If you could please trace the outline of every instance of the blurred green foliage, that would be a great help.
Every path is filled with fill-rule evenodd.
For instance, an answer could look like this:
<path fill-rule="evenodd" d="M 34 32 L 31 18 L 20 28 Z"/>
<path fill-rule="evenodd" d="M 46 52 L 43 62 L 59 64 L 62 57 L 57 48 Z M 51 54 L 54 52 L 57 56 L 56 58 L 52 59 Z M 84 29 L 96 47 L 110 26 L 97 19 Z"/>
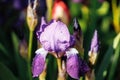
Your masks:
<path fill-rule="evenodd" d="M 67 0 L 64 1 L 68 4 L 71 16 L 71 21 L 69 25 L 69 28 L 72 34 L 72 22 L 74 17 L 76 17 L 79 21 L 79 25 L 80 23 L 83 32 L 84 38 L 84 57 L 87 62 L 88 58 L 88 53 L 90 46 L 91 39 L 94 31 L 96 28 L 98 31 L 99 38 L 100 44 L 99 54 L 98 57 L 97 62 L 95 66 L 95 72 L 96 80 L 120 80 L 120 67 L 119 69 L 120 61 L 120 35 L 119 37 L 120 33 L 115 31 L 115 25 L 114 27 L 113 21 L 112 4 L 111 6 L 112 2 L 111 0 L 107 0 L 102 2 L 98 2 L 98 0 L 86 0 L 82 2 L 84 3 L 75 3 L 71 0 L 65 1 Z M 28 72 L 26 59 L 25 59 L 20 55 L 19 50 L 19 44 L 24 38 L 26 41 L 28 45 L 28 33 L 29 35 L 28 29 L 26 23 L 25 17 L 24 17 L 22 26 L 21 24 L 14 27 L 13 27 L 18 19 L 19 21 L 19 16 L 23 11 L 24 13 L 27 11 L 19 10 L 20 11 L 13 9 L 11 3 L 4 3 L 4 6 L 1 6 L 4 8 L 0 8 L 0 55 L 0 80 L 28 80 Z M 48 65 L 46 80 L 56 80 L 57 78 L 57 68 L 56 59 L 52 56 L 48 55 L 47 58 L 47 63 L 48 61 L 47 67 Z M 32 55 L 32 59 L 33 58 L 35 54 L 34 53 L 37 48 L 36 47 L 36 37 L 34 32 L 34 34 Z M 119 42 L 114 42 L 114 40 L 116 36 L 118 36 L 117 41 Z M 68 76 L 68 80 L 74 80 L 69 77 Z M 115 44 L 117 45 L 114 49 L 113 45 Z M 38 78 L 34 78 L 33 80 L 38 80 Z M 119 8 L 120 6 L 120 4 L 118 4 L 116 3 Z M 119 15 L 119 20 L 118 22 L 120 23 L 120 17 Z M 80 79 L 80 80 L 84 80 L 84 78 Z M 2 3 L 4 2 L 0 1 L 2 5 Z M 22 34 L 22 39 L 21 37 Z M 120 28 L 120 24 L 119 25 Z"/>

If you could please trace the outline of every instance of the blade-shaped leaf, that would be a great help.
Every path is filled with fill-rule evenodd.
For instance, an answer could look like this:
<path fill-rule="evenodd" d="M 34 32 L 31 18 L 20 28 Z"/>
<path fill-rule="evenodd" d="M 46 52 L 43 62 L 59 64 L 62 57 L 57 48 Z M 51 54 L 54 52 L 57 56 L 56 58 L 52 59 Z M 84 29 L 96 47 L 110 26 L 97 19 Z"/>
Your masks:
<path fill-rule="evenodd" d="M 4 64 L 0 63 L 0 80 L 17 80 L 17 79 L 14 75 Z"/>
<path fill-rule="evenodd" d="M 104 72 L 107 68 L 110 62 L 111 57 L 113 53 L 113 49 L 111 45 L 105 54 L 99 68 L 96 74 L 96 79 L 99 80 L 103 80 L 103 74 Z"/>
<path fill-rule="evenodd" d="M 11 35 L 12 35 L 13 46 L 14 50 L 14 54 L 15 58 L 18 71 L 19 76 L 21 80 L 26 80 L 26 73 L 25 69 L 26 65 L 26 61 L 25 63 L 24 60 L 20 57 L 19 52 L 18 45 L 19 47 L 19 40 L 17 36 L 13 31 Z"/>
<path fill-rule="evenodd" d="M 116 49 L 115 50 L 115 54 L 113 56 L 112 63 L 110 68 L 110 72 L 108 78 L 108 80 L 113 80 L 114 74 L 117 66 L 118 58 L 119 60 L 120 50 L 120 41 L 119 39 L 119 44 L 118 44 Z"/>
<path fill-rule="evenodd" d="M 0 51 L 2 51 L 5 56 L 8 57 L 9 57 L 8 51 L 6 50 L 4 46 L 0 43 Z"/>

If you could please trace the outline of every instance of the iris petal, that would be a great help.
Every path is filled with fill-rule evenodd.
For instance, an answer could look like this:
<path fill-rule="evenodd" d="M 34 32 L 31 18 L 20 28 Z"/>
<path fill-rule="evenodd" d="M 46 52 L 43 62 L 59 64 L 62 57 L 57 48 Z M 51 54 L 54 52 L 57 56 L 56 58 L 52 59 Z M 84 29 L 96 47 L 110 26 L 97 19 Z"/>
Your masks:
<path fill-rule="evenodd" d="M 50 51 L 56 52 L 57 53 L 65 51 L 66 49 L 70 47 L 70 34 L 67 27 L 64 23 L 60 21 L 53 20 L 49 23 L 48 23 L 43 32 L 40 33 L 40 38 L 39 39 L 42 45 L 45 49 L 45 50 Z"/>
<path fill-rule="evenodd" d="M 69 49 L 67 52 L 66 50 L 67 58 L 67 64 L 66 62 L 67 67 L 65 68 L 67 68 L 67 72 L 71 77 L 75 79 L 79 79 L 80 77 L 80 76 L 84 75 L 88 70 L 89 72 L 89 68 L 86 62 L 82 60 L 78 54 L 78 51 L 74 48 Z"/>
<path fill-rule="evenodd" d="M 32 69 L 33 77 L 37 77 L 43 72 L 45 64 L 45 59 L 47 54 L 47 50 L 46 52 L 43 48 L 41 48 L 36 51 L 36 55 L 33 60 L 32 65 Z"/>

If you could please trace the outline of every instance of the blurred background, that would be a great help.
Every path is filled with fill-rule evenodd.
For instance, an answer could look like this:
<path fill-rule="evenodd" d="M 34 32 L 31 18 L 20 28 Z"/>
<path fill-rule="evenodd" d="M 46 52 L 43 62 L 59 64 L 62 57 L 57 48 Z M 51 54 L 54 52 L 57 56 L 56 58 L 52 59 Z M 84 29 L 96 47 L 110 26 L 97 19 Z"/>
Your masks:
<path fill-rule="evenodd" d="M 71 33 L 72 33 L 73 19 L 77 18 L 81 27 L 83 34 L 84 59 L 87 61 L 88 57 L 88 52 L 90 48 L 90 44 L 93 33 L 95 29 L 98 31 L 99 42 L 100 44 L 99 53 L 96 65 L 95 66 L 95 72 L 96 80 L 120 80 L 120 67 L 119 69 L 120 63 L 120 1 L 118 0 L 62 0 L 68 8 L 67 11 L 65 8 L 65 14 L 63 14 L 70 17 L 62 17 L 61 21 L 62 20 L 64 20 L 67 25 Z M 28 44 L 29 38 L 29 29 L 26 20 L 27 8 L 28 4 L 28 0 L 0 0 L 0 80 L 29 80 L 28 76 L 27 63 Z M 55 1 L 56 0 L 39 0 L 39 4 L 40 4 L 36 11 L 38 16 L 39 21 L 37 26 L 34 31 L 33 38 L 32 58 L 32 60 L 35 55 L 34 53 L 37 48 L 36 30 L 37 30 L 40 25 L 40 20 L 41 16 L 45 16 L 48 21 L 51 19 L 49 15 L 50 10 L 48 6 L 52 5 L 51 11 L 52 9 L 53 11 L 53 5 Z M 46 80 L 56 80 L 57 76 L 57 71 L 56 62 L 54 57 L 50 55 L 47 55 L 49 63 L 46 65 L 48 66 Z M 52 12 L 50 15 L 54 15 L 56 13 Z M 69 78 L 67 79 L 69 80 L 73 80 L 75 79 Z M 33 80 L 38 80 L 38 78 L 34 78 Z M 31 0 L 32 3 L 35 0 Z"/>

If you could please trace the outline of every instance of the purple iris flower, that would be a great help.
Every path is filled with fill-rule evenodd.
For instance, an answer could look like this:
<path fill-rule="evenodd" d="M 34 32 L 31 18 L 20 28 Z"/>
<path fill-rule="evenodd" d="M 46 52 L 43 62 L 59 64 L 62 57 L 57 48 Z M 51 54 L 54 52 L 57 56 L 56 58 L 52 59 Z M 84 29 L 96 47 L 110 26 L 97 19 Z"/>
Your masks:
<path fill-rule="evenodd" d="M 98 48 L 99 46 L 98 41 L 98 37 L 97 30 L 95 30 L 92 40 L 91 45 L 90 51 L 96 53 L 98 52 Z"/>
<path fill-rule="evenodd" d="M 74 36 L 71 36 L 66 25 L 63 22 L 59 21 L 53 20 L 49 23 L 47 24 L 44 17 L 41 18 L 41 23 L 40 28 L 37 32 L 37 37 L 40 42 L 42 46 L 42 48 L 41 48 L 36 51 L 36 55 L 34 59 L 33 60 L 32 65 L 32 69 L 33 77 L 37 77 L 41 74 L 44 69 L 45 65 L 45 59 L 47 55 L 48 51 L 50 53 L 52 53 L 57 56 L 57 58 L 64 56 L 67 56 L 66 63 L 66 68 L 67 72 L 72 78 L 79 79 L 79 77 L 85 74 L 89 69 L 88 65 L 79 57 L 78 52 L 75 48 L 71 48 L 74 46 L 75 41 Z"/>
<path fill-rule="evenodd" d="M 51 53 L 55 53 L 53 54 L 59 55 L 63 55 L 67 49 L 72 45 L 69 43 L 74 41 L 70 41 L 74 39 L 70 39 L 73 37 L 70 37 L 70 34 L 67 27 L 64 23 L 60 21 L 53 20 L 49 23 L 47 25 L 44 17 L 41 18 L 41 23 L 40 28 L 36 34 L 37 34 L 37 37 L 40 42 L 41 43 L 43 48 L 38 49 L 36 52 L 37 53 L 34 59 L 33 60 L 32 65 L 32 69 L 33 77 L 38 77 L 44 69 L 45 61 L 46 56 L 48 52 Z M 60 56 L 56 56 L 58 57 Z"/>
<path fill-rule="evenodd" d="M 46 51 L 54 52 L 59 53 L 59 52 L 63 52 L 70 47 L 70 40 L 73 40 L 71 39 L 70 38 L 70 34 L 67 27 L 63 22 L 59 21 L 53 20 L 48 24 L 47 25 L 42 17 L 42 21 L 41 24 L 42 24 L 39 31 L 37 32 L 37 36 L 43 47 Z"/>

